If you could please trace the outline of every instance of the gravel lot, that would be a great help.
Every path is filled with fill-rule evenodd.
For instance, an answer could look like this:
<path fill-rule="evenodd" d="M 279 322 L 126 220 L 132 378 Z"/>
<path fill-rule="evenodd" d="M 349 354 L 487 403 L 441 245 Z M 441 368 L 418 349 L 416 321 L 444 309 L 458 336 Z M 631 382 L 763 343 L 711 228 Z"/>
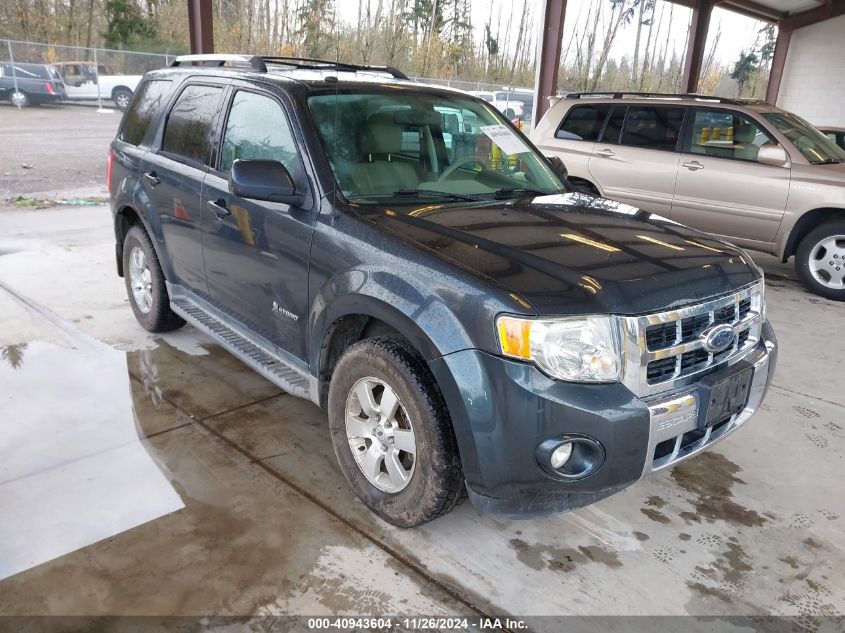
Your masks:
<path fill-rule="evenodd" d="M 122 113 L 117 110 L 107 113 L 97 113 L 96 108 L 73 105 L 47 106 L 18 109 L 3 101 L 0 105 L 0 126 L 3 138 L 0 149 L 0 201 L 14 197 L 53 197 L 61 191 L 65 196 L 76 195 L 82 196 L 105 195 L 105 168 L 108 145 L 115 135 Z"/>

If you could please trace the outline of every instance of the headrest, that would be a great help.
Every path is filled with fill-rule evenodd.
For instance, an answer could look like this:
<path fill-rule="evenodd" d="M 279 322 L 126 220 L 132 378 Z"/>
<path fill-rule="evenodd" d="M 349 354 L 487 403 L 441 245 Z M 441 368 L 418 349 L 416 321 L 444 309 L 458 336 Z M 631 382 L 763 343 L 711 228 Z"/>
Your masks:
<path fill-rule="evenodd" d="M 736 143 L 749 144 L 754 142 L 757 132 L 757 127 L 748 123 L 738 124 L 734 129 L 734 142 Z"/>
<path fill-rule="evenodd" d="M 361 132 L 361 151 L 366 155 L 379 154 L 394 154 L 400 152 L 402 143 L 402 128 L 394 122 L 394 112 L 387 111 L 374 114 L 368 118 Z"/>

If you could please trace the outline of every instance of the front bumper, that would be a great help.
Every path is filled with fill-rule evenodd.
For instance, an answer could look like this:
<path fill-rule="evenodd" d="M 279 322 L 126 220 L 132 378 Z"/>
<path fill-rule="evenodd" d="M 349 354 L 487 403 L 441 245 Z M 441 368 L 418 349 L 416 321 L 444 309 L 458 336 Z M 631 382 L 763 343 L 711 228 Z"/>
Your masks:
<path fill-rule="evenodd" d="M 550 379 L 532 365 L 503 359 L 477 350 L 464 350 L 433 360 L 430 365 L 448 405 L 457 438 L 470 498 L 481 512 L 513 518 L 532 518 L 578 508 L 613 494 L 645 476 L 674 465 L 717 443 L 741 427 L 761 404 L 776 365 L 777 345 L 774 333 L 767 322 L 763 324 L 759 344 L 743 358 L 755 367 L 749 400 L 744 410 L 729 420 L 706 431 L 696 429 L 699 395 L 695 384 L 677 391 L 640 399 L 621 384 L 574 384 Z M 580 479 L 559 478 L 539 465 L 536 456 L 537 447 L 548 439 L 563 436 L 584 436 L 596 440 L 604 450 L 603 461 L 596 471 Z"/>

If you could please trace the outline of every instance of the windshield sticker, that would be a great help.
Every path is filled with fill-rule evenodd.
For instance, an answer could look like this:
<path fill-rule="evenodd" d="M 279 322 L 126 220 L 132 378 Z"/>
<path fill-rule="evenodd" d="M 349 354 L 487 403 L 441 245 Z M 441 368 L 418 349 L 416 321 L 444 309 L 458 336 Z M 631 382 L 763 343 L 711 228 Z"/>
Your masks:
<path fill-rule="evenodd" d="M 514 134 L 512 130 L 505 125 L 502 124 L 498 125 L 480 126 L 480 130 L 496 144 L 504 153 L 509 155 L 523 153 L 530 151 L 520 138 Z"/>

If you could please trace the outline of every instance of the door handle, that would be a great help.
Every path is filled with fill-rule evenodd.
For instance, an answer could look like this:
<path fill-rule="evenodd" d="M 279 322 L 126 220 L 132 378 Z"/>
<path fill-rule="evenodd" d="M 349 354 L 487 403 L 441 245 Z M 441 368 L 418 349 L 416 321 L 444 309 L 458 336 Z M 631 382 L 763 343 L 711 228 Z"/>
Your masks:
<path fill-rule="evenodd" d="M 615 154 L 612 150 L 608 149 L 604 148 L 606 149 L 600 149 L 596 150 L 596 154 L 603 157 L 611 157 L 615 155 Z"/>
<path fill-rule="evenodd" d="M 228 209 L 224 200 L 223 199 L 219 199 L 215 201 L 208 201 L 208 206 L 215 214 L 218 219 L 222 221 L 227 217 L 231 215 L 231 210 Z"/>
<path fill-rule="evenodd" d="M 157 176 L 155 171 L 151 171 L 143 174 L 144 179 L 149 183 L 151 187 L 155 187 L 157 185 L 161 182 Z"/>
<path fill-rule="evenodd" d="M 681 165 L 691 171 L 695 171 L 705 168 L 702 164 L 697 161 L 692 161 L 690 162 L 685 162 Z"/>

